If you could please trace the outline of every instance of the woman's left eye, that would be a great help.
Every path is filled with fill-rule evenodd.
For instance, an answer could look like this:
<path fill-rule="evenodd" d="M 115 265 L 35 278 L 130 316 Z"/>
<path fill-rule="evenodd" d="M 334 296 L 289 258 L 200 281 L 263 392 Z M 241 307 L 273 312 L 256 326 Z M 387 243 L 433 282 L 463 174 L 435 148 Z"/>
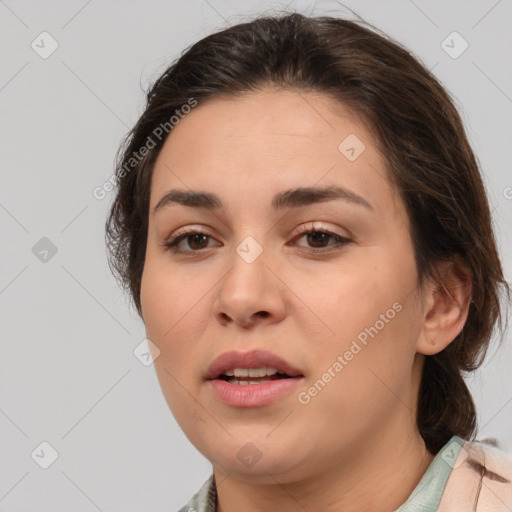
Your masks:
<path fill-rule="evenodd" d="M 343 246 L 351 242 L 352 241 L 328 230 L 312 228 L 312 229 L 303 229 L 300 234 L 293 239 L 298 240 L 304 237 L 308 237 L 306 239 L 309 244 L 313 244 L 311 252 L 324 252 L 322 253 L 330 252 L 334 250 L 338 250 Z M 329 241 L 329 239 L 334 240 L 335 243 L 326 245 L 323 243 Z M 326 247 L 333 247 L 325 251 Z"/>
<path fill-rule="evenodd" d="M 312 228 L 310 229 L 302 229 L 299 234 L 294 237 L 293 241 L 299 240 L 305 237 L 310 246 L 310 252 L 320 252 L 324 253 L 339 249 L 352 241 L 328 230 Z M 208 248 L 208 239 L 213 237 L 207 233 L 200 230 L 191 230 L 184 233 L 173 236 L 166 240 L 163 245 L 169 250 L 175 253 L 186 253 L 199 252 L 204 249 Z M 186 240 L 191 250 L 184 249 L 179 245 Z M 334 244 L 329 244 L 329 240 L 334 240 Z M 332 249 L 324 250 L 328 247 Z"/>

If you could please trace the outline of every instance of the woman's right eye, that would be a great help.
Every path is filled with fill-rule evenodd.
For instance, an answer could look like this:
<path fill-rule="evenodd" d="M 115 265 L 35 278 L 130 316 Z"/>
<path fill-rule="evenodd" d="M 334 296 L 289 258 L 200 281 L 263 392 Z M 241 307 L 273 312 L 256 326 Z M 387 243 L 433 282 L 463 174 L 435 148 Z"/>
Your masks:
<path fill-rule="evenodd" d="M 212 238 L 210 234 L 196 229 L 183 232 L 181 232 L 171 237 L 165 241 L 163 245 L 169 250 L 175 253 L 185 253 L 196 252 L 209 247 L 204 245 L 205 240 Z M 193 250 L 183 250 L 180 246 L 183 241 L 187 242 L 189 246 Z M 194 250 L 194 246 L 200 246 L 198 250 Z"/>

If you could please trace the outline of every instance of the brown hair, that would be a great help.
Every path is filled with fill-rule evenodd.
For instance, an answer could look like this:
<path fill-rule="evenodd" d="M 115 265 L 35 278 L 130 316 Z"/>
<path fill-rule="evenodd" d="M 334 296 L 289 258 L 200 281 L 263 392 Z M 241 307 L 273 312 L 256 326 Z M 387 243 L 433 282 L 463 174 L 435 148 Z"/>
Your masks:
<path fill-rule="evenodd" d="M 466 323 L 462 331 L 450 345 L 438 354 L 425 357 L 418 402 L 418 428 L 429 450 L 435 454 L 454 434 L 468 440 L 476 434 L 476 414 L 473 400 L 461 374 L 480 367 L 496 323 L 501 327 L 500 285 L 510 294 L 497 251 L 486 193 L 475 157 L 469 144 L 460 118 L 448 94 L 432 74 L 405 49 L 385 36 L 356 22 L 328 17 L 311 18 L 294 13 L 271 17 L 261 17 L 208 36 L 191 46 L 156 81 L 148 92 L 145 110 L 119 150 L 116 172 L 119 187 L 105 227 L 110 267 L 123 287 L 129 290 L 138 312 L 142 317 L 140 302 L 141 280 L 145 257 L 152 168 L 166 137 L 155 137 L 155 129 L 169 122 L 169 117 L 194 98 L 198 103 L 217 96 L 243 94 L 270 85 L 301 91 L 323 92 L 359 112 L 370 125 L 387 164 L 389 175 L 405 204 L 411 223 L 411 231 L 420 285 L 429 277 L 437 278 L 436 263 L 448 260 L 464 266 L 471 278 L 472 296 Z M 152 149 L 140 151 L 150 140 Z"/>

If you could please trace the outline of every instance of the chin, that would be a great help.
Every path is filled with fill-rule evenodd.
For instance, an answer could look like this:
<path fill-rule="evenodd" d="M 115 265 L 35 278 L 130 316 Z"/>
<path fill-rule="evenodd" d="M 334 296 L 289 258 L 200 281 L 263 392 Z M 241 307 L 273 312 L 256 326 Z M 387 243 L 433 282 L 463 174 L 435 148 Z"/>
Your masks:
<path fill-rule="evenodd" d="M 238 479 L 254 483 L 269 484 L 275 484 L 276 480 L 284 482 L 298 478 L 302 472 L 301 467 L 303 468 L 301 462 L 308 459 L 307 454 L 297 453 L 297 443 L 290 442 L 288 446 L 279 441 L 279 446 L 274 445 L 265 435 L 261 435 L 261 440 L 253 435 L 251 441 L 231 439 L 228 443 L 217 443 L 200 452 L 210 461 L 215 468 Z"/>

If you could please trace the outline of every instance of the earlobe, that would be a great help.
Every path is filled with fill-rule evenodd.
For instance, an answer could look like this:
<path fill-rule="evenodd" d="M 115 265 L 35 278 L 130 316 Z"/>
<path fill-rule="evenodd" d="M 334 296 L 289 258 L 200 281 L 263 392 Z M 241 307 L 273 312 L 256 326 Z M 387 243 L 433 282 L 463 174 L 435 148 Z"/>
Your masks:
<path fill-rule="evenodd" d="M 467 268 L 460 264 L 450 261 L 445 261 L 437 266 L 438 276 L 438 282 L 431 281 L 425 288 L 424 297 L 424 315 L 422 328 L 417 343 L 417 352 L 426 355 L 432 355 L 440 352 L 450 344 L 460 333 L 466 323 L 472 292 L 471 276 Z"/>

